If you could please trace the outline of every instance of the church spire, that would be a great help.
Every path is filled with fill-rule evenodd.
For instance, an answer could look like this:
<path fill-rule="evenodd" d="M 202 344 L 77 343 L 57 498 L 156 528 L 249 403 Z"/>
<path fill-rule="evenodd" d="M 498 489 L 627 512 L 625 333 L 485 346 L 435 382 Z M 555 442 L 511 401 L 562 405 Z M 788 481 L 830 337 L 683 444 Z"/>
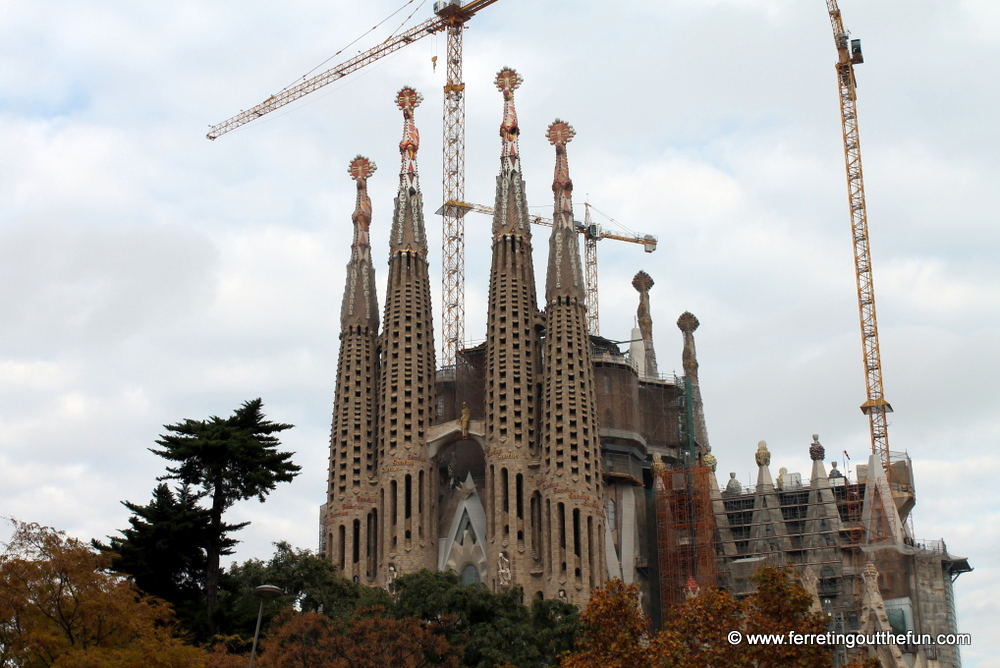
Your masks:
<path fill-rule="evenodd" d="M 545 598 L 561 598 L 582 606 L 607 572 L 606 566 L 604 516 L 601 503 L 602 498 L 601 447 L 598 434 L 597 407 L 590 339 L 587 328 L 582 269 L 571 204 L 572 189 L 565 147 L 575 133 L 567 123 L 557 120 L 548 129 L 548 139 L 556 148 L 556 163 L 553 187 L 555 202 L 554 225 L 550 240 L 546 303 L 542 405 L 538 415 L 544 416 L 541 427 L 541 473 L 547 484 L 542 496 L 549 535 L 549 544 Z"/>
<path fill-rule="evenodd" d="M 372 332 L 378 329 L 378 318 L 374 271 L 371 258 L 369 232 L 372 216 L 372 206 L 367 190 L 367 180 L 377 169 L 375 163 L 359 154 L 350 164 L 347 171 L 356 182 L 357 193 L 355 210 L 352 218 L 354 229 L 350 260 L 347 267 L 347 279 L 341 313 L 342 332 L 354 328 L 369 328 Z"/>
<path fill-rule="evenodd" d="M 711 453 L 711 446 L 709 445 L 703 405 L 698 374 L 698 364 L 695 345 L 694 332 L 700 324 L 697 318 L 686 310 L 678 319 L 677 324 L 683 335 L 684 345 L 682 355 L 682 364 L 684 372 L 690 383 L 692 407 L 693 411 L 695 439 L 699 446 L 702 454 Z"/>
<path fill-rule="evenodd" d="M 377 427 L 377 455 L 380 513 L 376 525 L 384 551 L 378 560 L 376 583 L 384 585 L 397 575 L 436 566 L 437 496 L 433 465 L 427 451 L 427 436 L 435 406 L 435 357 L 431 300 L 422 200 L 419 188 L 416 157 L 419 146 L 419 134 L 413 122 L 413 111 L 423 98 L 412 88 L 404 88 L 395 97 L 404 118 L 403 136 L 399 146 L 401 155 L 400 186 L 395 202 L 381 342 L 379 413 Z"/>
<path fill-rule="evenodd" d="M 500 130 L 502 145 L 501 161 L 503 171 L 514 170 L 520 172 L 518 142 L 519 128 L 514 101 L 514 92 L 524 80 L 515 70 L 505 67 L 497 75 L 495 82 L 498 89 L 502 92 L 504 101 L 503 119 Z"/>
<path fill-rule="evenodd" d="M 550 241 L 548 269 L 546 285 L 546 302 L 550 303 L 558 298 L 575 299 L 581 303 L 585 302 L 585 294 L 579 248 L 572 210 L 572 195 L 573 185 L 569 175 L 569 169 L 566 146 L 575 135 L 575 130 L 566 122 L 557 119 L 548 127 L 547 138 L 556 148 L 556 162 L 552 187 L 555 199 L 554 206 L 554 223 Z"/>
<path fill-rule="evenodd" d="M 514 69 L 504 67 L 496 76 L 495 85 L 503 95 L 504 104 L 502 121 L 499 132 L 501 139 L 501 169 L 497 180 L 496 201 L 494 209 L 493 230 L 494 242 L 502 238 L 517 235 L 530 239 L 530 221 L 528 216 L 524 185 L 520 166 L 518 140 L 519 128 L 514 100 L 514 92 L 524 80 Z"/>
<path fill-rule="evenodd" d="M 342 576 L 359 580 L 365 576 L 370 583 L 376 574 L 376 556 L 369 551 L 366 556 L 364 546 L 371 544 L 373 523 L 376 516 L 374 480 L 377 465 L 373 429 L 376 418 L 379 366 L 377 341 L 379 324 L 374 271 L 371 258 L 369 232 L 373 208 L 367 192 L 367 180 L 376 170 L 375 163 L 359 154 L 350 164 L 347 171 L 357 184 L 356 206 L 352 217 L 354 231 L 341 314 L 341 333 L 330 447 L 328 493 L 324 522 L 324 549 L 338 566 Z"/>
<path fill-rule="evenodd" d="M 394 217 L 390 240 L 390 250 L 393 255 L 401 252 L 414 253 L 426 258 L 427 252 L 427 244 L 422 211 L 422 200 L 420 192 L 416 157 L 420 142 L 419 133 L 414 122 L 414 110 L 423 101 L 423 96 L 411 87 L 406 87 L 397 92 L 396 103 L 404 116 L 403 134 L 399 146 L 401 157 L 400 182 L 398 194 L 395 203 Z"/>
<path fill-rule="evenodd" d="M 497 180 L 492 236 L 492 252 L 487 312 L 485 457 L 488 472 L 487 487 L 491 499 L 509 499 L 513 503 L 489 503 L 487 518 L 487 540 L 484 544 L 489 564 L 503 564 L 516 581 L 526 586 L 542 565 L 539 497 L 529 500 L 527 491 L 535 485 L 537 462 L 537 379 L 541 353 L 537 325 L 537 298 L 532 257 L 531 234 L 523 180 L 520 170 L 517 141 L 519 132 L 513 94 L 523 79 L 513 70 L 505 67 L 497 74 L 495 82 L 503 97 L 503 119 L 500 126 L 501 148 L 501 168 Z M 536 516 L 531 516 L 532 503 L 536 504 Z"/>
<path fill-rule="evenodd" d="M 654 280 L 644 271 L 639 271 L 632 280 L 632 286 L 640 293 L 640 301 L 637 310 L 637 319 L 639 327 L 643 352 L 643 367 L 640 371 L 648 376 L 655 377 L 658 371 L 652 336 L 652 322 L 650 310 L 649 290 L 654 286 Z"/>

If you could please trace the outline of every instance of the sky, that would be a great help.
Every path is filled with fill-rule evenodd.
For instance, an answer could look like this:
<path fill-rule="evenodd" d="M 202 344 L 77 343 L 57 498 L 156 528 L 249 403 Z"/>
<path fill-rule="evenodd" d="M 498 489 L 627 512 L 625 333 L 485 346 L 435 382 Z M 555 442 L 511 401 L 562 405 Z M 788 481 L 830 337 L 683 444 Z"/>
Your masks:
<path fill-rule="evenodd" d="M 345 168 L 359 152 L 380 165 L 369 186 L 374 206 L 373 257 L 383 287 L 402 118 L 393 97 L 406 84 L 425 94 L 415 118 L 423 136 L 419 158 L 434 281 L 440 281 L 441 94 L 445 38 L 430 36 L 215 143 L 204 138 L 210 126 L 262 101 L 326 62 L 325 68 L 383 40 L 412 13 L 408 26 L 431 17 L 431 3 L 414 2 L 353 45 L 406 0 L 307 0 L 156 3 L 8 0 L 0 8 L 0 515 L 51 525 L 81 538 L 103 538 L 128 525 L 123 500 L 146 504 L 166 463 L 147 450 L 169 423 L 229 414 L 247 399 L 262 397 L 268 418 L 297 425 L 281 438 L 303 472 L 266 499 L 235 504 L 227 520 L 248 522 L 234 559 L 267 558 L 275 540 L 315 549 L 324 490 L 345 266 L 355 191 Z M 822 0 L 664 0 L 642 3 L 501 0 L 472 18 L 465 33 L 464 76 L 467 87 L 467 200 L 491 205 L 499 159 L 502 100 L 491 81 L 500 67 L 514 67 L 525 79 L 517 94 L 523 166 L 532 213 L 551 216 L 553 152 L 544 130 L 558 116 L 578 131 L 568 150 L 578 218 L 589 200 L 606 230 L 658 235 L 658 250 L 607 240 L 599 244 L 601 335 L 628 340 L 638 299 L 629 282 L 639 268 L 651 274 L 654 336 L 661 372 L 680 371 L 681 336 L 674 323 L 685 309 L 698 316 L 697 347 L 709 435 L 723 480 L 729 470 L 750 483 L 757 441 L 768 441 L 773 467 L 808 473 L 810 435 L 818 433 L 830 456 L 862 463 L 870 449 L 867 421 L 858 409 L 865 397 L 832 33 Z M 912 456 L 918 492 L 913 522 L 917 538 L 940 539 L 976 568 L 956 581 L 960 630 L 974 635 L 963 655 L 965 666 L 1000 667 L 1000 644 L 992 620 L 1000 618 L 1000 509 L 994 489 L 1000 468 L 1000 225 L 1000 130 L 1000 5 L 993 0 L 841 0 L 845 25 L 863 44 L 865 63 L 857 67 L 860 129 L 886 397 L 891 403 L 889 446 Z M 471 213 L 466 222 L 466 338 L 484 338 L 490 219 Z M 535 236 L 536 267 L 546 258 L 545 230 Z"/>

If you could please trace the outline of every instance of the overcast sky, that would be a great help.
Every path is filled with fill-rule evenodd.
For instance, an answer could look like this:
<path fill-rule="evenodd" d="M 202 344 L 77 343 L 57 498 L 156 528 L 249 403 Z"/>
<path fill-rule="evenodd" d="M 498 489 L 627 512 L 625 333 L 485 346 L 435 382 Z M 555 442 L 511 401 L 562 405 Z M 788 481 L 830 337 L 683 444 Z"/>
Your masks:
<path fill-rule="evenodd" d="M 315 549 L 324 487 L 344 275 L 354 198 L 346 164 L 359 152 L 375 160 L 373 256 L 383 286 L 402 117 L 392 102 L 399 87 L 412 84 L 427 98 L 415 114 L 423 139 L 419 157 L 435 281 L 440 277 L 441 94 L 445 41 L 431 36 L 257 123 L 210 143 L 203 135 L 214 125 L 294 82 L 397 9 L 404 0 L 173 1 L 168 3 L 7 0 L 0 9 L 0 515 L 46 523 L 85 539 L 108 536 L 128 524 L 121 500 L 146 503 L 165 463 L 147 451 L 167 423 L 230 413 L 245 400 L 262 396 L 269 418 L 298 425 L 282 438 L 304 472 L 260 504 L 255 499 L 233 507 L 230 522 L 249 520 L 235 558 L 267 557 L 277 539 Z M 615 241 L 600 242 L 601 335 L 627 340 L 638 300 L 630 279 L 640 267 L 653 276 L 652 313 L 660 371 L 680 370 L 681 338 L 674 321 L 686 309 L 701 319 L 697 340 L 709 432 L 723 480 L 730 470 L 749 483 L 757 440 L 768 440 L 774 466 L 808 474 L 810 434 L 818 432 L 831 457 L 846 450 L 856 464 L 870 449 L 866 420 L 857 408 L 865 398 L 831 28 L 823 0 L 661 0 L 645 3 L 501 0 L 472 19 L 465 34 L 468 201 L 492 204 L 502 104 L 491 78 L 503 66 L 515 67 L 525 79 L 517 94 L 523 162 L 532 212 L 550 216 L 553 151 L 542 135 L 557 116 L 578 130 L 568 150 L 579 218 L 586 200 L 630 230 L 659 236 L 656 253 Z M 909 451 L 917 474 L 916 536 L 945 539 L 951 553 L 969 557 L 976 570 L 956 581 L 960 630 L 974 633 L 965 666 L 1000 666 L 994 619 L 1000 618 L 1000 505 L 997 501 L 1000 377 L 1000 186 L 1000 4 L 993 0 L 841 0 L 846 27 L 863 41 L 865 63 L 858 67 L 859 112 L 886 394 L 892 405 L 890 448 Z M 467 221 L 467 339 L 484 337 L 489 219 L 471 213 Z M 328 64 L 376 44 L 415 9 L 411 24 L 431 16 L 430 2 L 412 5 Z M 536 264 L 545 260 L 547 237 L 542 229 L 535 240 Z"/>

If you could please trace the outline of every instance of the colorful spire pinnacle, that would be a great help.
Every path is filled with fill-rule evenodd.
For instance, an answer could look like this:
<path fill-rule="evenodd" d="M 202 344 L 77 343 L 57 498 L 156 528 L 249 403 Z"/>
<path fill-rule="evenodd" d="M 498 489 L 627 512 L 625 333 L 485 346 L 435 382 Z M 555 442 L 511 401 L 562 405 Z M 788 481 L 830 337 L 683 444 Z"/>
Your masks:
<path fill-rule="evenodd" d="M 411 87 L 405 87 L 396 94 L 396 105 L 403 113 L 404 121 L 402 138 L 399 145 L 401 157 L 400 185 L 395 204 L 394 217 L 390 240 L 391 255 L 402 252 L 426 256 L 427 248 L 416 156 L 419 148 L 419 132 L 414 122 L 414 109 L 423 101 L 423 96 Z"/>
<path fill-rule="evenodd" d="M 500 128 L 500 135 L 502 142 L 501 162 L 504 167 L 519 171 L 518 154 L 518 141 L 519 129 L 514 101 L 514 91 L 523 83 L 523 78 L 512 68 L 505 67 L 496 75 L 495 84 L 503 95 L 504 101 L 504 110 L 503 121 Z"/>
<path fill-rule="evenodd" d="M 550 238 L 550 249 L 546 290 L 546 301 L 550 302 L 557 297 L 566 297 L 573 298 L 583 303 L 585 299 L 582 270 L 572 208 L 572 196 L 573 184 L 570 178 L 566 146 L 576 134 L 575 130 L 563 120 L 557 119 L 547 129 L 547 140 L 556 147 L 556 163 L 552 188 L 554 195 L 554 222 L 552 234 Z"/>
<path fill-rule="evenodd" d="M 354 236 L 352 246 L 352 257 L 361 258 L 362 253 L 367 254 L 367 250 L 370 246 L 369 232 L 372 216 L 372 205 L 367 190 L 367 180 L 377 169 L 376 164 L 366 157 L 359 155 L 350 163 L 347 171 L 351 177 L 357 184 L 357 193 L 355 211 L 351 218 L 354 224 Z"/>
<path fill-rule="evenodd" d="M 411 87 L 405 87 L 397 93 L 396 102 L 399 109 L 403 111 L 404 121 L 403 136 L 399 146 L 402 159 L 401 172 L 401 187 L 406 186 L 419 190 L 417 178 L 417 170 L 416 155 L 420 144 L 419 132 L 416 127 L 413 118 L 414 109 L 423 101 L 423 96 Z"/>
<path fill-rule="evenodd" d="M 375 279 L 370 250 L 369 230 L 372 217 L 372 205 L 367 190 L 367 180 L 377 169 L 375 163 L 363 156 L 359 155 L 350 162 L 347 172 L 357 184 L 357 194 L 355 210 L 352 216 L 354 230 L 350 261 L 347 266 L 347 281 L 341 313 L 342 329 L 367 328 L 374 332 L 378 326 L 378 318 L 375 285 Z"/>

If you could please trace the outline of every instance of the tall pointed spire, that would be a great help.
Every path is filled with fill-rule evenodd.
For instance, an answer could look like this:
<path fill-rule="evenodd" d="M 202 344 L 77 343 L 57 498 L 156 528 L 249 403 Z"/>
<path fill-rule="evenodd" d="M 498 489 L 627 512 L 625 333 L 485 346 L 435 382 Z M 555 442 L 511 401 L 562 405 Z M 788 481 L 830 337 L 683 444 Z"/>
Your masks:
<path fill-rule="evenodd" d="M 414 110 L 423 101 L 423 96 L 412 88 L 406 87 L 397 92 L 396 103 L 404 116 L 403 134 L 399 146 L 401 162 L 399 191 L 396 199 L 394 217 L 390 240 L 391 254 L 401 252 L 416 253 L 425 257 L 427 253 L 427 243 L 425 231 L 416 157 L 420 142 L 419 132 L 414 121 Z"/>
<path fill-rule="evenodd" d="M 699 326 L 699 320 L 691 313 L 686 311 L 678 318 L 677 325 L 682 332 L 684 343 L 682 355 L 682 364 L 685 376 L 689 379 L 691 391 L 692 410 L 694 418 L 694 431 L 695 439 L 699 447 L 699 453 L 704 455 L 712 451 L 708 439 L 704 410 L 698 375 L 698 365 L 694 336 L 694 332 Z"/>
<path fill-rule="evenodd" d="M 566 144 L 576 134 L 566 122 L 557 120 L 548 129 L 548 140 L 556 147 L 556 163 L 553 187 L 555 203 L 554 225 L 550 239 L 549 262 L 546 290 L 546 331 L 544 349 L 543 399 L 539 415 L 544 417 L 541 433 L 542 476 L 547 481 L 543 492 L 544 514 L 548 529 L 545 598 L 563 598 L 581 606 L 589 601 L 590 592 L 607 576 L 606 556 L 602 548 L 605 536 L 602 488 L 602 469 L 591 346 L 587 325 L 582 271 L 577 234 L 574 228 L 571 202 L 572 188 L 566 156 Z"/>
<path fill-rule="evenodd" d="M 419 136 L 412 113 L 422 98 L 413 88 L 404 88 L 397 94 L 396 101 L 404 116 L 403 138 L 400 143 L 401 163 L 399 191 L 395 200 L 381 349 L 377 461 L 379 472 L 379 525 L 384 551 L 379 557 L 377 584 L 385 585 L 393 576 L 436 566 L 437 494 L 431 461 L 427 451 L 427 435 L 435 402 L 435 354 L 426 240 L 416 158 L 419 145 Z"/>
<path fill-rule="evenodd" d="M 359 154 L 350 164 L 347 171 L 356 182 L 357 191 L 355 211 L 352 217 L 354 227 L 351 257 L 347 267 L 347 279 L 341 313 L 342 332 L 354 327 L 377 329 L 378 325 L 377 303 L 374 270 L 371 259 L 369 230 L 372 217 L 372 205 L 367 190 L 367 180 L 377 169 L 375 163 Z"/>
<path fill-rule="evenodd" d="M 573 184 L 570 178 L 566 146 L 576 134 L 574 129 L 566 122 L 557 119 L 548 127 L 547 138 L 556 148 L 556 161 L 552 188 L 555 197 L 553 218 L 554 222 L 550 243 L 548 268 L 546 286 L 546 302 L 551 303 L 554 299 L 563 297 L 577 300 L 583 304 L 585 298 L 585 293 L 578 241 L 573 218 L 572 201 Z"/>
<path fill-rule="evenodd" d="M 647 376 L 656 377 L 658 370 L 652 336 L 652 322 L 650 310 L 649 290 L 654 286 L 654 280 L 644 271 L 639 271 L 632 280 L 632 285 L 640 293 L 640 301 L 637 310 L 637 318 L 643 351 L 643 368 L 639 371 Z"/>
<path fill-rule="evenodd" d="M 339 568 L 342 576 L 373 582 L 376 575 L 377 552 L 361 546 L 371 546 L 377 514 L 376 510 L 374 425 L 376 420 L 379 362 L 377 353 L 378 319 L 374 269 L 371 258 L 369 236 L 372 208 L 367 191 L 367 179 L 377 170 L 374 163 L 359 154 L 350 164 L 347 171 L 357 184 L 357 198 L 353 216 L 353 239 L 341 314 L 340 348 L 330 444 L 328 495 L 324 520 L 324 544 L 326 553 Z"/>
<path fill-rule="evenodd" d="M 518 137 L 520 133 L 514 99 L 514 92 L 523 82 L 522 77 L 512 68 L 504 68 L 496 75 L 495 84 L 503 95 L 504 104 L 503 117 L 499 132 L 501 139 L 501 170 L 497 180 L 496 203 L 493 222 L 493 234 L 495 239 L 505 235 L 518 234 L 530 239 L 530 226 L 519 157 Z"/>
<path fill-rule="evenodd" d="M 496 76 L 495 82 L 504 99 L 503 118 L 500 128 L 501 146 L 501 167 L 497 182 L 492 237 L 492 254 L 487 315 L 486 360 L 486 460 L 490 498 L 512 500 L 512 502 L 490 504 L 487 521 L 487 555 L 490 565 L 503 564 L 511 570 L 512 581 L 531 591 L 532 575 L 542 569 L 540 496 L 527 497 L 535 486 L 537 463 L 537 370 L 541 365 L 540 341 L 536 330 L 537 300 L 532 255 L 530 223 L 518 153 L 518 126 L 513 94 L 523 79 L 512 69 L 504 68 Z"/>

